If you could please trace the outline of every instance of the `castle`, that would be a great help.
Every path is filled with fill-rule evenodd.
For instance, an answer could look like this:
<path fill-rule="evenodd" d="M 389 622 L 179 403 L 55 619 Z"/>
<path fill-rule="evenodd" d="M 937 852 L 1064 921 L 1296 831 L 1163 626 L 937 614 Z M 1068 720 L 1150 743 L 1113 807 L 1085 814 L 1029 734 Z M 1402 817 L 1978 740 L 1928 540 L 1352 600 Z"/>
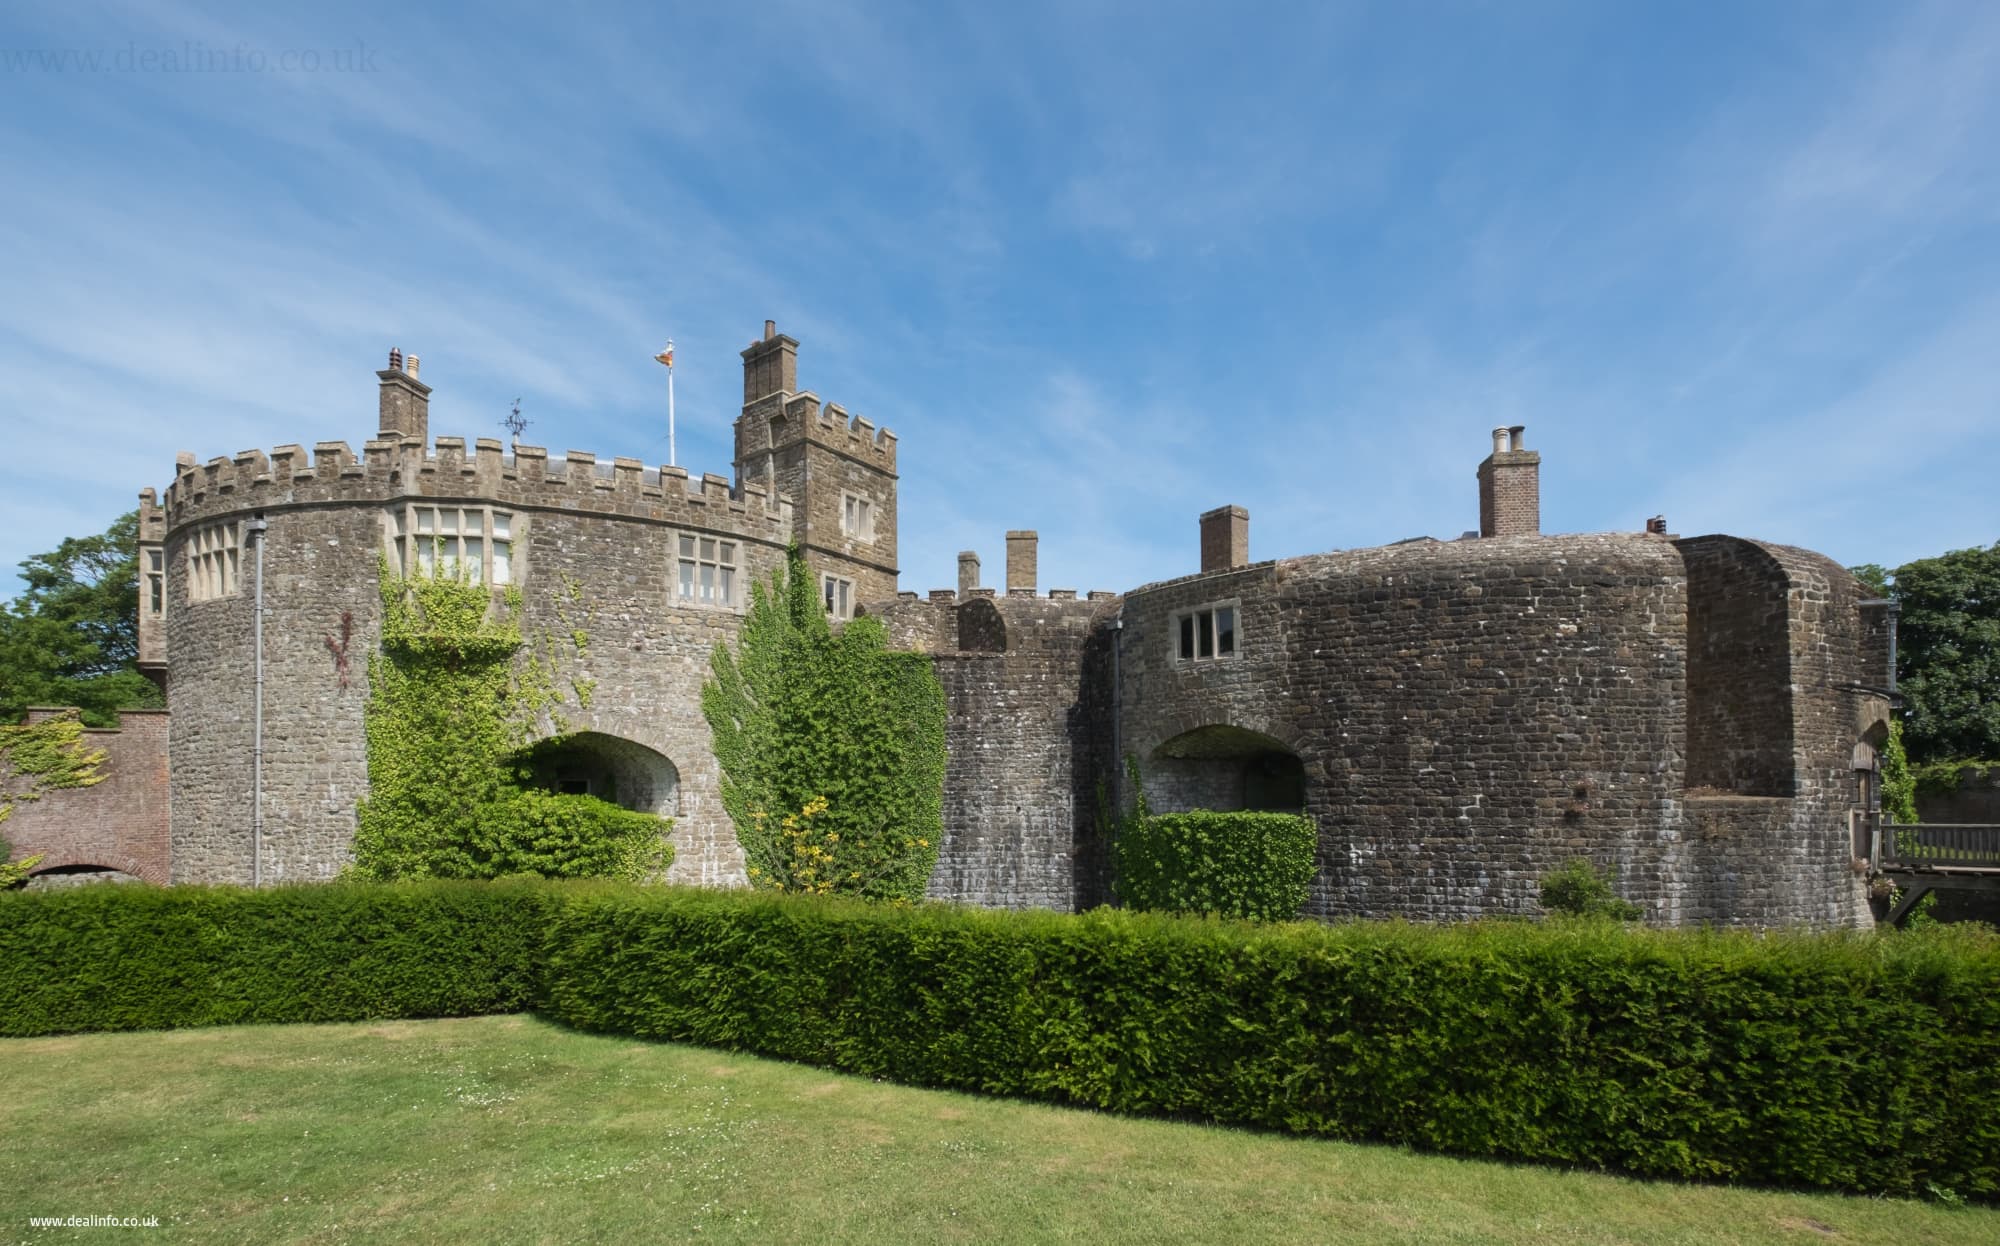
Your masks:
<path fill-rule="evenodd" d="M 1245 509 L 1228 505 L 1199 516 L 1199 571 L 1118 594 L 1039 589 L 1036 532 L 1007 533 L 1004 589 L 983 587 L 977 555 L 961 554 L 956 589 L 898 592 L 897 437 L 798 387 L 796 342 L 770 324 L 744 354 L 733 478 L 432 434 L 418 358 L 393 353 L 380 381 L 378 430 L 358 455 L 338 440 L 180 463 L 164 494 L 140 493 L 141 663 L 167 690 L 166 732 L 152 720 L 124 746 L 142 772 L 164 738 L 165 834 L 154 856 L 89 826 L 92 788 L 26 811 L 12 828 L 20 850 L 52 850 L 51 865 L 101 864 L 176 883 L 328 879 L 350 858 L 357 800 L 365 794 L 366 655 L 380 643 L 380 565 L 405 574 L 447 566 L 476 583 L 519 588 L 524 630 L 586 629 L 576 674 L 596 691 L 572 708 L 548 781 L 674 818 L 674 882 L 740 885 L 743 860 L 722 806 L 699 695 L 714 645 L 735 638 L 752 582 L 768 578 L 796 541 L 833 616 L 877 615 L 897 646 L 930 652 L 949 701 L 945 835 L 930 895 L 979 905 L 1079 909 L 1108 899 L 1100 800 L 1128 800 L 1118 758 L 1135 757 L 1152 808 L 1304 808 L 1321 830 L 1310 915 L 1446 919 L 1534 911 L 1539 877 L 1577 856 L 1617 869 L 1619 890 L 1655 922 L 1856 925 L 1871 921 L 1853 823 L 1873 803 L 1874 751 L 1887 734 L 1888 617 L 1840 566 L 1815 553 L 1733 537 L 1539 533 L 1539 462 L 1518 428 L 1500 429 L 1478 470 L 1478 534 L 1253 563 Z"/>

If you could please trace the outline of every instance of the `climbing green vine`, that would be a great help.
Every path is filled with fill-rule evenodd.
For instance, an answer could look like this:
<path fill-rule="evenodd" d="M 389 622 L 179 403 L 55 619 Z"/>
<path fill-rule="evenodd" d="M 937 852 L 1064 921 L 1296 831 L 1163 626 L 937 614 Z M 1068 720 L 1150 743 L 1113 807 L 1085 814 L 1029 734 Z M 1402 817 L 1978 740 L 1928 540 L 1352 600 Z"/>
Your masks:
<path fill-rule="evenodd" d="M 524 602 L 519 587 L 507 587 L 497 608 L 488 588 L 447 578 L 398 577 L 384 561 L 380 569 L 383 618 L 381 653 L 370 656 L 366 733 L 370 794 L 358 810 L 354 873 L 376 879 L 433 877 L 488 878 L 524 872 L 556 877 L 606 876 L 639 879 L 661 875 L 671 860 L 667 820 L 584 795 L 557 794 L 526 786 L 525 769 L 516 762 L 543 721 L 563 732 L 558 676 L 562 655 L 551 630 L 529 645 L 520 628 Z M 584 630 L 567 612 L 582 596 L 565 582 L 558 614 L 573 642 Z"/>
<path fill-rule="evenodd" d="M 734 823 L 753 886 L 794 891 L 839 891 L 886 899 L 920 899 L 938 854 L 945 758 L 945 696 L 926 655 L 889 651 L 880 621 L 861 616 L 832 631 L 809 570 L 794 548 L 785 569 L 774 572 L 770 585 L 753 584 L 753 599 L 734 653 L 724 644 L 716 648 L 701 700 L 722 774 L 721 801 Z"/>

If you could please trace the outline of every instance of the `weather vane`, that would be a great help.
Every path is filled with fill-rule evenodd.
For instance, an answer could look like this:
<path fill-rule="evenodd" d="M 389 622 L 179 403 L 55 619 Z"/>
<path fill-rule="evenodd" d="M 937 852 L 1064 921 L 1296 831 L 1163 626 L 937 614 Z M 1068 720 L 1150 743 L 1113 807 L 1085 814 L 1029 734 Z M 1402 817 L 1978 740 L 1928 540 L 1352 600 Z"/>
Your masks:
<path fill-rule="evenodd" d="M 521 410 L 521 399 L 517 396 L 513 401 L 509 415 L 500 422 L 509 431 L 512 439 L 517 444 L 525 428 L 529 426 L 530 421 L 523 417 Z"/>

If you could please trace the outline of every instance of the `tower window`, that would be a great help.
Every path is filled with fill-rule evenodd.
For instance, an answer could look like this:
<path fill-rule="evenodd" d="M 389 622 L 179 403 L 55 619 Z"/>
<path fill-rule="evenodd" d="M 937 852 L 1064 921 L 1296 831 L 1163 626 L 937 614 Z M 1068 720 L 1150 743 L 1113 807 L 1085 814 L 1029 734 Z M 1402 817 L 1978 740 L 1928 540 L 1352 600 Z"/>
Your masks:
<path fill-rule="evenodd" d="M 156 547 L 147 548 L 147 568 L 146 573 L 149 613 L 156 617 L 162 614 L 164 605 L 164 588 L 165 572 L 164 549 Z"/>
<path fill-rule="evenodd" d="M 188 593 L 191 601 L 206 601 L 236 595 L 240 586 L 240 532 L 238 522 L 226 521 L 197 528 L 188 539 Z"/>
<path fill-rule="evenodd" d="M 848 619 L 853 617 L 853 582 L 847 579 L 826 574 L 822 580 L 823 599 L 826 611 L 836 619 Z"/>
<path fill-rule="evenodd" d="M 735 591 L 738 567 L 738 545 L 736 541 L 695 534 L 678 534 L 677 539 L 677 570 L 675 596 L 678 603 L 730 607 L 736 604 Z"/>
<path fill-rule="evenodd" d="M 1232 603 L 1205 607 L 1180 613 L 1175 621 L 1176 655 L 1182 663 L 1210 661 L 1232 658 L 1238 653 L 1237 606 Z"/>
<path fill-rule="evenodd" d="M 875 538 L 872 502 L 867 497 L 845 492 L 842 496 L 842 509 L 841 530 L 843 535 L 851 539 L 864 542 L 872 542 Z"/>
<path fill-rule="evenodd" d="M 443 506 L 413 503 L 396 506 L 389 511 L 387 541 L 398 573 L 404 577 L 440 578 L 490 586 L 502 586 L 515 582 L 514 549 L 516 517 L 513 513 L 488 507 Z"/>

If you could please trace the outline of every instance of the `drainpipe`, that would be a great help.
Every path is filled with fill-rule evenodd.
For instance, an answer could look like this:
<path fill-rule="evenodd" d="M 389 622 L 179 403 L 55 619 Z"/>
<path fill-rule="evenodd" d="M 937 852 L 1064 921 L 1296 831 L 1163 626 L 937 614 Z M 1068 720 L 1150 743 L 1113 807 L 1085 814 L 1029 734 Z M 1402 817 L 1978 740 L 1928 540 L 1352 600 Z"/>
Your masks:
<path fill-rule="evenodd" d="M 1124 716 L 1124 677 L 1121 673 L 1120 654 L 1124 654 L 1124 611 L 1112 620 L 1112 808 L 1124 815 L 1124 739 L 1121 720 Z"/>
<path fill-rule="evenodd" d="M 1898 643 L 1898 629 L 1900 609 L 1899 603 L 1893 600 L 1887 605 L 1888 653 L 1887 687 L 1891 694 L 1897 693 Z"/>
<path fill-rule="evenodd" d="M 265 648 L 263 635 L 264 613 L 264 560 L 266 521 L 259 513 L 245 525 L 246 534 L 256 542 L 253 630 L 254 665 L 254 694 L 252 760 L 253 766 L 252 887 L 261 887 L 261 869 L 263 826 L 263 788 Z"/>

